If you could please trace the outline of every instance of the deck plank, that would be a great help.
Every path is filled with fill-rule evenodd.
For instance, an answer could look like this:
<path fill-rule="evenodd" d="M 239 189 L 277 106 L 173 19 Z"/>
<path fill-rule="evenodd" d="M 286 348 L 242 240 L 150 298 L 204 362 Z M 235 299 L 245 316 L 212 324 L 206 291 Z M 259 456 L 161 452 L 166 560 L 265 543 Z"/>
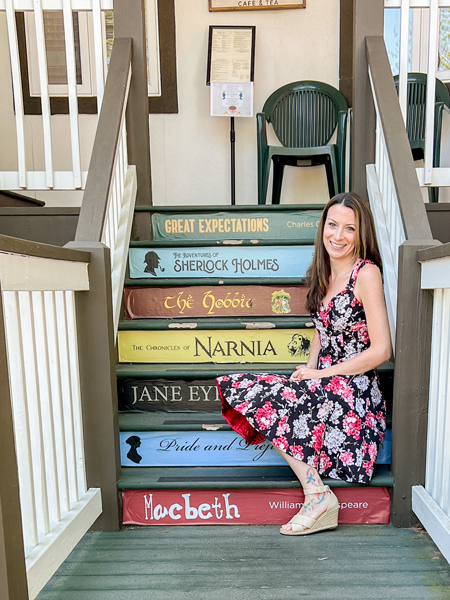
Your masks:
<path fill-rule="evenodd" d="M 38 596 L 38 600 L 159 600 L 194 598 L 198 600 L 235 600 L 268 599 L 287 600 L 312 597 L 316 600 L 374 600 L 385 599 L 450 600 L 450 567 L 426 533 L 380 525 L 368 526 L 347 525 L 318 535 L 294 538 L 279 535 L 277 526 L 210 526 L 131 528 L 115 533 L 88 533 Z"/>

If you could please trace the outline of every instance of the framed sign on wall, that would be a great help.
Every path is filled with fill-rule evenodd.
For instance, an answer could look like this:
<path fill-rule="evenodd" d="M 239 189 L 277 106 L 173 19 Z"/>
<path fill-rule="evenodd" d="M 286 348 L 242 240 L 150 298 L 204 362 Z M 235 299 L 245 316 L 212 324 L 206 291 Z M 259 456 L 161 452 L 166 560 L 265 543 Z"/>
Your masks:
<path fill-rule="evenodd" d="M 243 10 L 282 9 L 305 8 L 306 0 L 209 0 L 209 11 L 220 11 Z"/>

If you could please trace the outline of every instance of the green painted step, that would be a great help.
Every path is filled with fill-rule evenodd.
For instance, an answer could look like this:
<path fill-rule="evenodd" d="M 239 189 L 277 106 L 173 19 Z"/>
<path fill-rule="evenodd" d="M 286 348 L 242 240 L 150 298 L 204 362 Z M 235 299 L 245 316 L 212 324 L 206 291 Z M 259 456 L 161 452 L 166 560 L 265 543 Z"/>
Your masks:
<path fill-rule="evenodd" d="M 273 364 L 269 363 L 233 363 L 215 364 L 205 363 L 192 365 L 182 364 L 118 364 L 116 368 L 117 377 L 122 378 L 135 378 L 156 379 L 160 378 L 177 379 L 209 379 L 232 373 L 249 372 L 253 373 L 268 372 L 284 375 L 291 375 L 298 362 Z M 381 365 L 377 370 L 381 373 L 391 373 L 394 367 L 393 363 L 389 361 Z"/>
<path fill-rule="evenodd" d="M 200 411 L 196 412 L 132 412 L 119 414 L 119 431 L 131 431 L 201 431 L 215 429 L 222 431 L 228 431 L 232 430 L 219 411 L 203 412 Z M 388 429 L 391 425 L 391 416 L 388 411 L 387 420 Z"/>
<path fill-rule="evenodd" d="M 274 315 L 273 317 L 209 317 L 168 319 L 164 318 L 146 319 L 125 319 L 119 322 L 119 330 L 161 330 L 184 329 L 213 330 L 262 329 L 301 329 L 314 327 L 310 317 L 290 317 Z"/>
<path fill-rule="evenodd" d="M 118 484 L 118 489 L 236 489 L 251 488 L 255 489 L 266 488 L 299 488 L 299 482 L 289 467 L 268 467 L 253 466 L 249 467 L 168 467 L 162 468 L 154 467 L 122 468 L 122 474 Z M 394 482 L 388 465 L 377 465 L 369 487 L 392 487 Z M 323 478 L 324 484 L 336 488 L 364 487 L 360 484 L 349 483 L 339 480 Z"/>

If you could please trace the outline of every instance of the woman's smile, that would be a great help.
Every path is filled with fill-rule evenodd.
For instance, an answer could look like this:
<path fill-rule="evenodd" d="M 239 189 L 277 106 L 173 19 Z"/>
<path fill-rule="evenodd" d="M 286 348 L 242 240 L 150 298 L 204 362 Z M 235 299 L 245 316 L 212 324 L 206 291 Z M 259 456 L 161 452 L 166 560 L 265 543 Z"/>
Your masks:
<path fill-rule="evenodd" d="M 326 250 L 331 258 L 338 258 L 347 257 L 354 259 L 356 232 L 356 219 L 354 211 L 350 208 L 337 204 L 329 208 L 323 232 L 323 242 Z"/>

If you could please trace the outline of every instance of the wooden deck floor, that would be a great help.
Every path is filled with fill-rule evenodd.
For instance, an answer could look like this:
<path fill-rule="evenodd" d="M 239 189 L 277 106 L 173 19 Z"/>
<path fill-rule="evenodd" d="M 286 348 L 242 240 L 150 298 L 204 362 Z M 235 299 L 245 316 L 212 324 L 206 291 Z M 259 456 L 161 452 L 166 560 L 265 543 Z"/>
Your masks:
<path fill-rule="evenodd" d="M 450 567 L 426 533 L 386 526 L 354 526 L 340 526 L 337 530 L 304 537 L 282 537 L 275 526 L 226 526 L 161 527 L 126 529 L 117 533 L 88 533 L 39 595 L 37 600 L 176 600 L 180 599 L 211 600 L 287 600 L 305 598 L 313 600 L 388 600 L 393 599 L 450 600 Z"/>

